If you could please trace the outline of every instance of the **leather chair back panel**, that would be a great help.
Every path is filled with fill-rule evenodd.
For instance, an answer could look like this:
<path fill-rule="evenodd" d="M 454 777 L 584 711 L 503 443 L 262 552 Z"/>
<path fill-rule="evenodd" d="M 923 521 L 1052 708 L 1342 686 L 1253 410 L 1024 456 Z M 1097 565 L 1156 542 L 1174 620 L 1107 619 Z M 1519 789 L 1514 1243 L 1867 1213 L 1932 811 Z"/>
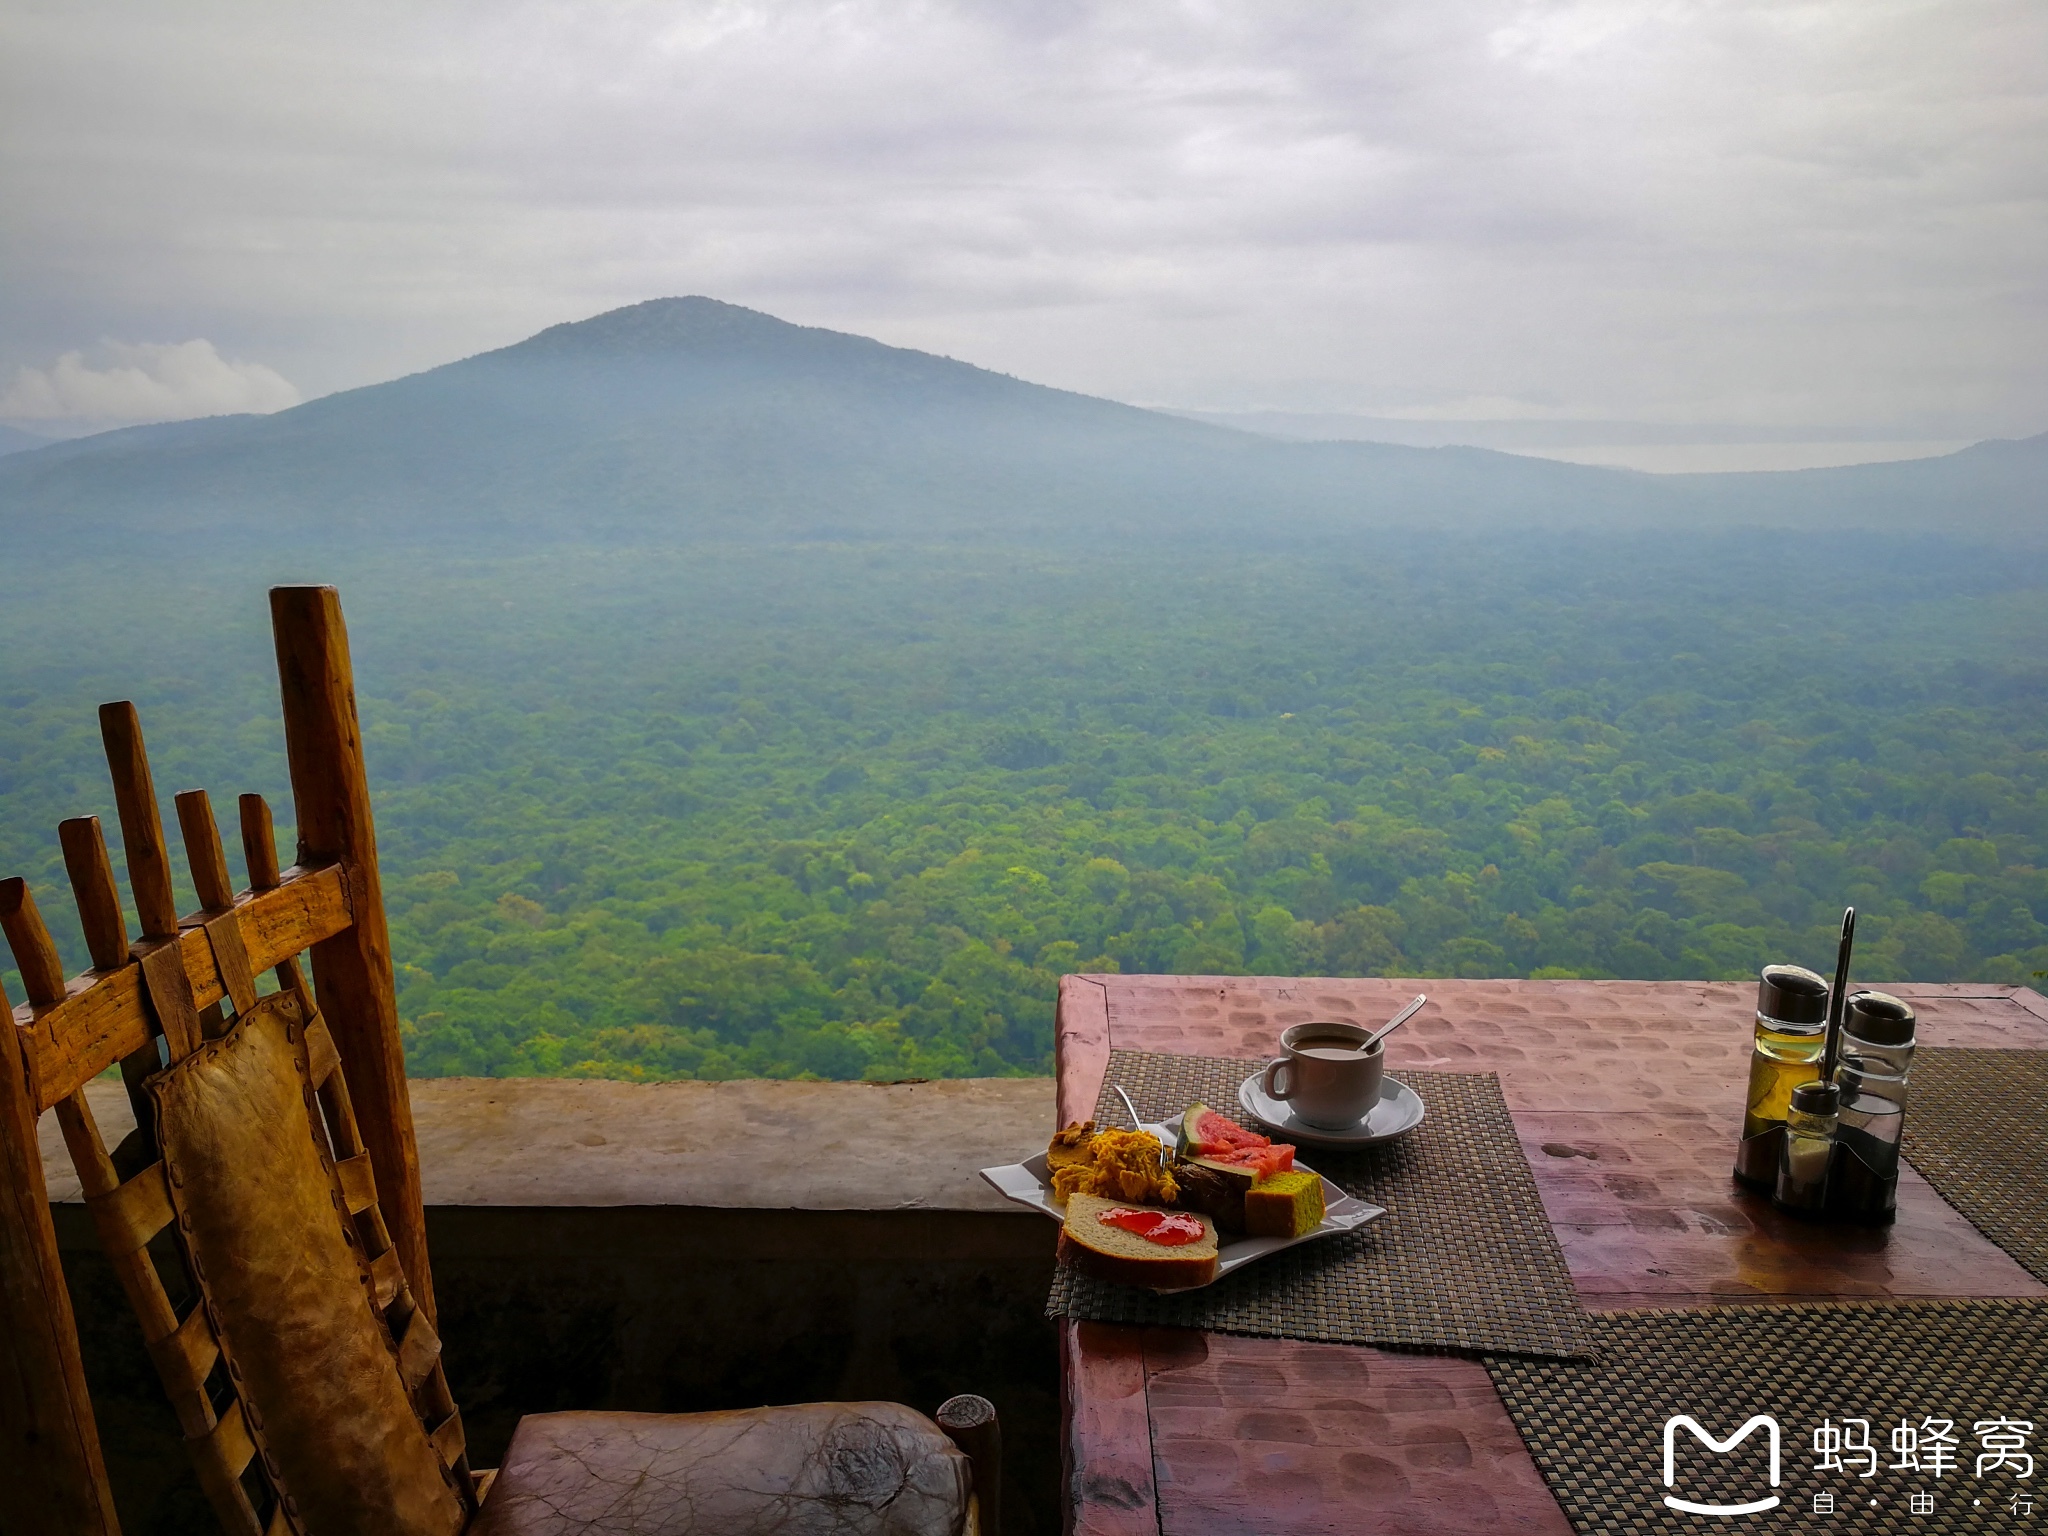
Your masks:
<path fill-rule="evenodd" d="M 259 1452 L 294 1527 L 310 1536 L 456 1536 L 467 1511 L 404 1388 L 392 1338 L 373 1304 L 372 1277 L 326 1142 L 310 1077 L 304 1017 L 297 997 L 280 992 L 243 1013 L 231 1030 L 150 1079 L 166 1173 L 183 1244 Z"/>

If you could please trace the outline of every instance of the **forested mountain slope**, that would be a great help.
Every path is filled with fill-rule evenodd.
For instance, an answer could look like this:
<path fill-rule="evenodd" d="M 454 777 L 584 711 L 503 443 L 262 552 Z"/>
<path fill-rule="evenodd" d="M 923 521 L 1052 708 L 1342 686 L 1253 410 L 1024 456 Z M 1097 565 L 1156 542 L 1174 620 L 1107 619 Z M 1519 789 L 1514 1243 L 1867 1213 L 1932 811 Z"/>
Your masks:
<path fill-rule="evenodd" d="M 241 545 L 376 540 L 516 545 L 585 540 L 879 538 L 1120 542 L 1170 536 L 1270 548 L 1375 527 L 1853 525 L 2011 533 L 2040 526 L 2048 439 L 1985 446 L 1942 460 L 1850 470 L 1673 480 L 1468 449 L 1283 442 L 1039 386 L 956 362 L 696 298 L 654 301 L 545 331 L 514 346 L 265 417 L 222 418 L 104 435 L 0 460 L 0 523 L 12 541 L 222 535 Z"/>

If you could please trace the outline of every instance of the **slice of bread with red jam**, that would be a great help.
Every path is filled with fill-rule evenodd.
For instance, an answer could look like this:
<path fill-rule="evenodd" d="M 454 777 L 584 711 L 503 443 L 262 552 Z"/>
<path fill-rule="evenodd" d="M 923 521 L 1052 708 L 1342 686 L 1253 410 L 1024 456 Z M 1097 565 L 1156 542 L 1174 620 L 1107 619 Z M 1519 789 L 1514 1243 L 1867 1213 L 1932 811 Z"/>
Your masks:
<path fill-rule="evenodd" d="M 1199 1213 L 1136 1205 L 1078 1192 L 1069 1198 L 1058 1250 L 1060 1260 L 1101 1279 L 1156 1290 L 1182 1290 L 1207 1285 L 1216 1278 L 1219 1262 L 1217 1230 L 1213 1221 Z"/>

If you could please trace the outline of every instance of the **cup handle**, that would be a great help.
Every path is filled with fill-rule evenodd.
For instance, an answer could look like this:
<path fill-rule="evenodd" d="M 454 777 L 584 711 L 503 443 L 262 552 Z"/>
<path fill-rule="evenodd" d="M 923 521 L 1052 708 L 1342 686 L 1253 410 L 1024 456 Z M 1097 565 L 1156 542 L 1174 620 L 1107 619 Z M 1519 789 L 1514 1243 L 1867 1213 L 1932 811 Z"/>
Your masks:
<path fill-rule="evenodd" d="M 1262 1090 L 1269 1097 L 1277 1101 L 1285 1102 L 1294 1095 L 1293 1064 L 1290 1058 L 1279 1058 L 1269 1062 L 1262 1075 Z M 1280 1085 L 1281 1075 L 1284 1070 L 1287 1078 L 1287 1086 L 1283 1089 Z"/>

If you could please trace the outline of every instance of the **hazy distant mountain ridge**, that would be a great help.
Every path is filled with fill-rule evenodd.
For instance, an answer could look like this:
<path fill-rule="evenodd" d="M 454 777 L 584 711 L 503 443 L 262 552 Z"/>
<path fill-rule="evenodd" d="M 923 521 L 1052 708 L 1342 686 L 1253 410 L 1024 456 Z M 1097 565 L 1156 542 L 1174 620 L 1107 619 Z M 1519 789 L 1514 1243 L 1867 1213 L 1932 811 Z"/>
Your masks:
<path fill-rule="evenodd" d="M 0 456 L 47 447 L 50 442 L 48 438 L 0 423 Z"/>
<path fill-rule="evenodd" d="M 1985 441 L 1941 457 L 1830 468 L 1762 473 L 1670 476 L 1674 489 L 1702 504 L 1722 503 L 1742 510 L 1743 520 L 1766 525 L 1807 526 L 1841 524 L 1966 535 L 2020 536 L 2034 542 L 2048 536 L 2048 432 L 2024 439 Z"/>
<path fill-rule="evenodd" d="M 1912 464 L 1773 475 L 1656 478 L 1471 449 L 1279 441 L 1043 386 L 866 338 L 797 325 L 706 297 L 655 300 L 545 330 L 515 345 L 264 417 L 227 417 L 103 435 L 0 459 L 0 514 L 17 542 L 212 534 L 244 541 L 653 541 L 835 537 L 1014 538 L 1071 543 L 1166 536 L 1266 543 L 1313 539 L 1356 527 L 1866 522 L 2003 536 L 2041 529 L 2048 437 Z"/>

